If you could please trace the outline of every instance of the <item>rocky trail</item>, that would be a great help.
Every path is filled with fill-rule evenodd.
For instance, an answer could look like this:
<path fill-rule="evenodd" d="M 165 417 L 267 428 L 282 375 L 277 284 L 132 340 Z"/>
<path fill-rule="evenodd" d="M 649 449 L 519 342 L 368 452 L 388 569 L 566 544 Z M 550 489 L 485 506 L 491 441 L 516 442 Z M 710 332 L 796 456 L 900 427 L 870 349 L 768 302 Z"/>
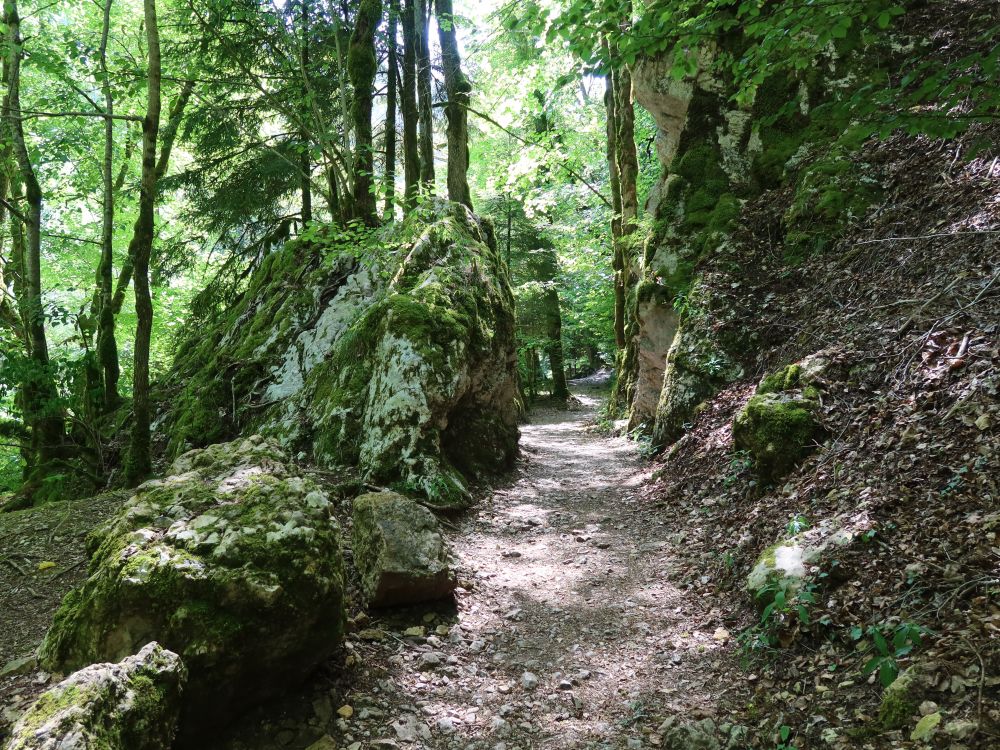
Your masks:
<path fill-rule="evenodd" d="M 592 392 L 578 395 L 572 409 L 540 409 L 522 430 L 522 454 L 515 477 L 478 503 L 477 509 L 448 529 L 461 581 L 455 605 L 447 609 L 418 608 L 357 618 L 347 642 L 347 672 L 319 681 L 311 699 L 290 701 L 286 715 L 245 723 L 243 737 L 231 740 L 225 747 L 416 748 L 625 748 L 658 746 L 671 724 L 667 717 L 725 723 L 718 707 L 738 686 L 718 681 L 721 670 L 732 670 L 729 634 L 718 610 L 670 584 L 671 535 L 639 510 L 649 473 L 631 440 L 600 435 L 593 426 L 600 397 Z"/>

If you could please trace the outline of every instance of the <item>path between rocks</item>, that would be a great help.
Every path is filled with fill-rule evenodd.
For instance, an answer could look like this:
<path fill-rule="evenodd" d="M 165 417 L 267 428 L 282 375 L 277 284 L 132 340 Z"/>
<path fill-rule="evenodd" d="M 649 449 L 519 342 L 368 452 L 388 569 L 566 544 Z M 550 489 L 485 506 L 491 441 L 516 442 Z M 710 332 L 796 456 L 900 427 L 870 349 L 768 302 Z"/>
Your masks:
<path fill-rule="evenodd" d="M 716 716 L 716 705 L 728 686 L 716 684 L 720 657 L 727 660 L 719 613 L 670 583 L 670 530 L 657 525 L 640 493 L 651 472 L 628 439 L 601 437 L 591 426 L 600 400 L 594 395 L 579 395 L 576 409 L 537 411 L 522 432 L 522 453 L 515 478 L 449 531 L 462 583 L 454 610 L 422 610 L 375 619 L 348 640 L 348 664 L 356 664 L 343 685 L 313 700 L 314 711 L 330 733 L 316 747 L 366 748 L 387 747 L 464 748 L 633 748 L 659 745 L 658 726 L 670 715 L 688 720 Z"/>

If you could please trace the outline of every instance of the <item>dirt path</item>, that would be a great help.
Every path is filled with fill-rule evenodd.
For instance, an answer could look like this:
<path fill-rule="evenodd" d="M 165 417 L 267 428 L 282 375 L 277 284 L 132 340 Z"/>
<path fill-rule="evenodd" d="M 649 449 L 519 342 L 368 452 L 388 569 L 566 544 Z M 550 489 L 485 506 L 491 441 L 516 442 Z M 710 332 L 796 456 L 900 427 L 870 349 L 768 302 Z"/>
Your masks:
<path fill-rule="evenodd" d="M 367 624 L 348 640 L 348 663 L 358 665 L 344 680 L 347 692 L 333 688 L 313 701 L 314 727 L 325 725 L 330 734 L 318 747 L 506 748 L 632 748 L 658 745 L 657 728 L 667 716 L 679 715 L 688 720 L 716 716 L 716 705 L 728 686 L 715 684 L 719 657 L 728 658 L 720 614 L 671 583 L 671 533 L 652 520 L 640 492 L 650 472 L 627 439 L 602 437 L 589 428 L 599 402 L 594 395 L 581 395 L 578 409 L 540 411 L 523 430 L 522 455 L 516 478 L 449 533 L 464 584 L 451 611 L 418 610 Z M 423 637 L 406 633 L 412 627 L 427 628 Z M 287 746 L 298 745 L 289 732 Z"/>

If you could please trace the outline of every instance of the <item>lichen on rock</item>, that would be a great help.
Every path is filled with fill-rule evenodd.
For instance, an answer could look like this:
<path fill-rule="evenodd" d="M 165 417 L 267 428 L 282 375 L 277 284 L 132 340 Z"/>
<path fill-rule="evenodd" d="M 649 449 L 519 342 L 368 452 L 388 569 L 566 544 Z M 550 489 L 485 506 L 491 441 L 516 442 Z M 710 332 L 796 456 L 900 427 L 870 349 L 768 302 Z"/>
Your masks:
<path fill-rule="evenodd" d="M 754 394 L 736 417 L 733 424 L 733 437 L 736 448 L 749 451 L 754 460 L 755 471 L 766 481 L 774 482 L 786 475 L 815 448 L 817 442 L 825 433 L 816 416 L 819 409 L 821 396 L 820 379 L 830 365 L 830 359 L 821 352 L 764 376 Z"/>
<path fill-rule="evenodd" d="M 396 493 L 382 492 L 362 495 L 353 501 L 352 552 L 367 602 L 374 607 L 410 604 L 441 599 L 450 596 L 455 587 L 455 578 L 450 568 L 449 555 L 437 521 L 428 509 Z"/>
<path fill-rule="evenodd" d="M 746 582 L 747 589 L 759 606 L 764 607 L 772 601 L 777 591 L 783 591 L 789 597 L 801 590 L 804 584 L 823 568 L 827 567 L 836 553 L 854 542 L 860 532 L 856 522 L 838 526 L 827 524 L 800 533 L 772 545 L 763 551 L 748 576 Z"/>
<path fill-rule="evenodd" d="M 171 747 L 180 711 L 182 691 L 186 677 L 185 667 L 177 655 L 154 642 L 144 645 L 139 652 L 116 663 L 100 663 L 84 667 L 42 694 L 14 726 L 6 750 L 167 750 Z"/>
<path fill-rule="evenodd" d="M 172 379 L 185 382 L 183 394 L 199 383 L 206 388 L 207 401 L 183 396 L 164 410 L 165 423 L 175 454 L 187 445 L 204 445 L 200 431 L 216 440 L 220 422 L 226 425 L 228 438 L 252 429 L 327 467 L 357 466 L 368 481 L 395 487 L 440 507 L 458 507 L 468 502 L 468 477 L 509 467 L 517 451 L 517 396 L 514 304 L 506 268 L 496 248 L 491 226 L 460 205 L 438 202 L 412 214 L 406 221 L 355 240 L 372 252 L 362 255 L 342 242 L 290 243 L 258 271 L 241 301 L 198 336 L 213 344 L 182 348 Z M 221 373 L 228 382 L 211 386 Z"/>
<path fill-rule="evenodd" d="M 63 672 L 97 661 L 114 661 L 135 652 L 152 639 L 182 656 L 190 677 L 184 699 L 183 732 L 206 724 L 219 725 L 247 706 L 279 693 L 301 679 L 339 645 L 344 619 L 344 579 L 339 527 L 330 515 L 328 498 L 310 481 L 294 475 L 280 449 L 258 436 L 190 452 L 178 458 L 165 478 L 145 483 L 115 517 L 90 537 L 91 558 L 88 579 L 65 598 L 39 651 L 42 666 Z"/>

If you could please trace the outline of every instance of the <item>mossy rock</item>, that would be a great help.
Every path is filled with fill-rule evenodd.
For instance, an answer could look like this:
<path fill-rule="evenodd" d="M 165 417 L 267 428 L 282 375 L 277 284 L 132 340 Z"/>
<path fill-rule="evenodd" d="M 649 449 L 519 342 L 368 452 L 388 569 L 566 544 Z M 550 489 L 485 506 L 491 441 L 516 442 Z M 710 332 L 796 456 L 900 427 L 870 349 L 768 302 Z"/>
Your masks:
<path fill-rule="evenodd" d="M 459 507 L 469 503 L 469 478 L 510 467 L 516 454 L 518 414 L 514 300 L 505 263 L 497 249 L 491 227 L 460 205 L 441 201 L 413 213 L 405 221 L 354 239 L 288 243 L 258 270 L 241 300 L 182 345 L 170 382 L 181 388 L 164 413 L 173 456 L 209 439 L 258 432 L 328 468 L 355 466 L 367 481 L 399 488 L 439 507 Z"/>
<path fill-rule="evenodd" d="M 812 452 L 823 431 L 815 417 L 817 402 L 802 395 L 784 392 L 755 394 L 737 416 L 733 424 L 733 435 L 736 448 L 749 451 L 754 460 L 755 471 L 766 481 L 774 482 L 786 475 L 804 458 Z"/>
<path fill-rule="evenodd" d="M 919 671 L 912 668 L 902 671 L 891 684 L 884 690 L 878 713 L 878 722 L 885 729 L 889 730 L 900 729 L 912 723 L 918 711 L 922 686 Z"/>
<path fill-rule="evenodd" d="M 763 608 L 771 602 L 778 591 L 783 591 L 789 598 L 799 591 L 810 577 L 814 568 L 824 568 L 837 552 L 854 542 L 856 533 L 843 529 L 832 530 L 827 525 L 801 533 L 772 545 L 763 551 L 748 576 L 746 582 L 747 589 L 759 607 Z"/>
<path fill-rule="evenodd" d="M 667 355 L 662 387 L 656 411 L 653 438 L 654 444 L 663 447 L 670 445 L 681 437 L 695 417 L 695 411 L 699 405 L 716 394 L 726 384 L 742 377 L 743 369 L 729 354 L 712 328 L 710 320 L 699 311 L 709 306 L 707 292 L 702 285 L 695 285 L 687 297 L 692 310 L 681 322 Z"/>
<path fill-rule="evenodd" d="M 103 663 L 86 666 L 42 694 L 14 726 L 5 749 L 10 750 L 51 750 L 55 748 L 70 750 L 167 750 L 171 747 L 177 726 L 186 671 L 179 657 L 154 642 L 143 646 L 139 652 L 117 663 Z"/>
<path fill-rule="evenodd" d="M 294 475 L 280 449 L 256 437 L 182 455 L 164 479 L 144 483 L 121 511 L 87 541 L 93 553 L 86 582 L 66 596 L 40 649 L 40 663 L 49 670 L 66 671 L 99 661 L 116 661 L 154 639 L 181 656 L 190 673 L 182 717 L 182 733 L 219 726 L 246 707 L 278 694 L 299 681 L 337 647 L 344 629 L 344 578 L 339 527 L 331 517 L 328 497 L 309 481 Z"/>
<path fill-rule="evenodd" d="M 450 568 L 448 552 L 436 518 L 428 509 L 396 493 L 382 492 L 362 495 L 353 501 L 352 551 L 367 603 L 374 607 L 398 606 L 442 599 L 451 595 L 455 587 L 455 578 Z"/>

